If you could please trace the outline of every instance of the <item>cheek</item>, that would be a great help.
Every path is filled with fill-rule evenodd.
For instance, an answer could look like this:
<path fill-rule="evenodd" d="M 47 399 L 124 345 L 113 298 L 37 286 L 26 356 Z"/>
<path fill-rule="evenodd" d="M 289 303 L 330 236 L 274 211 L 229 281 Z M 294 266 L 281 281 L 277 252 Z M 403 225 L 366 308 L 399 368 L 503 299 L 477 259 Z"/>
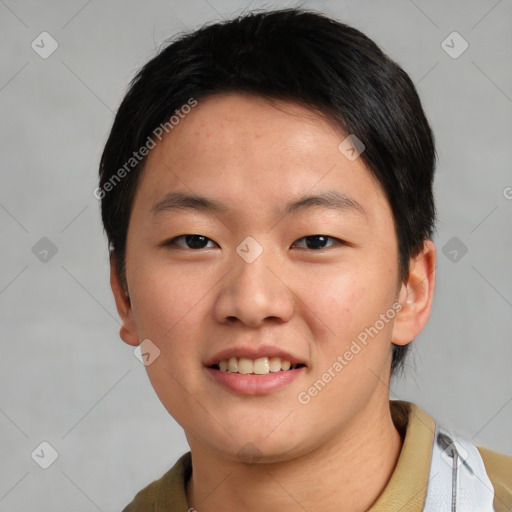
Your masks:
<path fill-rule="evenodd" d="M 315 273 L 314 279 L 308 279 L 302 288 L 302 294 L 301 298 L 306 306 L 312 311 L 317 318 L 317 322 L 324 323 L 329 337 L 344 337 L 351 331 L 353 326 L 359 325 L 367 316 L 372 306 L 370 298 L 371 291 L 365 279 L 357 273 L 357 269 L 332 268 Z"/>
<path fill-rule="evenodd" d="M 183 396 L 199 396 L 201 392 L 197 387 L 194 378 L 199 361 L 198 356 L 201 342 L 204 337 L 201 331 L 200 316 L 207 314 L 204 309 L 207 303 L 204 296 L 206 288 L 202 287 L 195 278 L 182 271 L 178 273 L 169 266 L 139 265 L 133 281 L 133 290 L 134 300 L 132 307 L 140 339 L 149 339 L 158 347 L 159 355 L 146 369 L 150 381 L 156 393 L 171 415 L 180 417 L 187 407 Z"/>
<path fill-rule="evenodd" d="M 178 273 L 165 266 L 159 269 L 152 265 L 138 268 L 139 273 L 134 283 L 134 294 L 136 298 L 133 308 L 140 336 L 150 339 L 158 347 L 159 355 L 146 369 L 150 382 L 161 402 L 171 415 L 182 425 L 201 423 L 200 415 L 205 412 L 198 409 L 197 402 L 191 397 L 201 397 L 203 392 L 196 377 L 199 364 L 198 354 L 203 337 L 200 318 L 207 314 L 204 308 L 208 305 L 203 295 L 208 288 L 203 287 L 185 272 Z"/>
<path fill-rule="evenodd" d="M 192 272 L 182 265 L 173 265 L 158 258 L 150 260 L 149 256 L 134 254 L 132 265 L 134 271 L 130 277 L 130 286 L 134 299 L 132 303 L 133 312 L 140 335 L 150 338 L 165 340 L 172 337 L 178 331 L 182 330 L 201 306 L 201 301 L 206 291 L 212 287 L 215 281 L 212 276 L 208 276 L 196 271 Z"/>
<path fill-rule="evenodd" d="M 391 334 L 392 322 L 388 321 L 383 324 L 379 319 L 391 308 L 393 300 L 393 280 L 395 276 L 375 266 L 371 269 L 362 265 L 360 268 L 353 268 L 328 272 L 323 276 L 316 274 L 315 279 L 309 282 L 303 293 L 305 307 L 303 311 L 303 315 L 309 315 L 309 324 L 317 326 L 315 336 L 319 360 L 324 365 L 349 349 L 354 341 L 358 340 L 365 357 L 353 357 L 361 362 L 375 358 L 383 358 L 389 349 L 388 344 L 384 342 Z M 377 322 L 378 334 L 373 330 L 367 330 Z"/>

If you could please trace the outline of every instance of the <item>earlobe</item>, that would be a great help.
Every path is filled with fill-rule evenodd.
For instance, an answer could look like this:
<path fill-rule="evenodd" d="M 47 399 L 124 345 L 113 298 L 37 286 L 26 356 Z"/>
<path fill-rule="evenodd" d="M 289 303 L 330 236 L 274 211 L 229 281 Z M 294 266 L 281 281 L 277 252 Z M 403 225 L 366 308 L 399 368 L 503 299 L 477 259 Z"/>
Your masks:
<path fill-rule="evenodd" d="M 139 339 L 135 322 L 133 316 L 133 312 L 131 306 L 131 302 L 128 294 L 121 284 L 117 270 L 117 267 L 113 253 L 111 253 L 110 260 L 110 282 L 116 305 L 116 308 L 122 322 L 122 325 L 120 329 L 120 338 L 126 343 L 132 346 L 139 346 Z"/>
<path fill-rule="evenodd" d="M 411 258 L 408 279 L 403 282 L 399 293 L 398 300 L 402 306 L 401 310 L 396 316 L 393 328 L 392 341 L 395 345 L 405 345 L 409 343 L 419 334 L 426 324 L 430 315 L 435 287 L 436 249 L 432 240 L 426 240 L 422 250 L 416 257 Z"/>

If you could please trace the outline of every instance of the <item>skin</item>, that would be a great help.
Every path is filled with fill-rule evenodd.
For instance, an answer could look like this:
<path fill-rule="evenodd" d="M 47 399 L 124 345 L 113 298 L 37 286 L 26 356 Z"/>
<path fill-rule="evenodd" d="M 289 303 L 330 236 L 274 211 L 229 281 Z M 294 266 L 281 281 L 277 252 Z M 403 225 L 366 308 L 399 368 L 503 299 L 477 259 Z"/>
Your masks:
<path fill-rule="evenodd" d="M 146 369 L 151 383 L 164 406 L 184 430 L 192 452 L 193 474 L 186 489 L 189 505 L 200 512 L 233 511 L 260 512 L 270 510 L 339 512 L 368 510 L 385 487 L 398 460 L 403 441 L 390 416 L 389 387 L 392 344 L 406 345 L 420 333 L 430 315 L 435 281 L 435 246 L 430 240 L 412 261 L 407 281 L 399 281 L 398 248 L 391 208 L 377 180 L 371 175 L 360 157 L 351 162 L 337 148 L 346 136 L 339 127 L 312 110 L 290 102 L 268 100 L 244 94 L 227 93 L 203 99 L 150 153 L 135 198 L 128 230 L 126 255 L 127 297 L 119 281 L 113 257 L 111 261 L 111 285 L 122 322 L 120 337 L 131 346 L 149 338 L 162 352 Z M 236 344 L 274 344 L 300 357 L 308 366 L 296 380 L 278 390 L 263 396 L 239 395 L 211 381 L 203 364 L 216 352 Z M 309 388 L 349 348 L 353 340 L 398 301 L 402 308 L 307 405 L 299 402 L 296 396 Z M 289 201 L 323 190 L 338 190 L 359 203 L 365 213 L 317 208 L 283 216 L 274 209 Z M 209 196 L 228 205 L 229 211 L 221 214 L 187 211 L 171 211 L 152 216 L 151 207 L 170 191 L 179 191 Z M 264 250 L 254 262 L 248 264 L 235 250 L 248 235 L 254 238 Z M 190 248 L 182 238 L 165 247 L 162 243 L 184 234 L 201 234 L 209 239 L 198 249 Z M 320 234 L 330 236 L 320 249 L 308 248 L 304 237 Z M 238 454 L 241 448 L 255 458 L 250 464 Z"/>

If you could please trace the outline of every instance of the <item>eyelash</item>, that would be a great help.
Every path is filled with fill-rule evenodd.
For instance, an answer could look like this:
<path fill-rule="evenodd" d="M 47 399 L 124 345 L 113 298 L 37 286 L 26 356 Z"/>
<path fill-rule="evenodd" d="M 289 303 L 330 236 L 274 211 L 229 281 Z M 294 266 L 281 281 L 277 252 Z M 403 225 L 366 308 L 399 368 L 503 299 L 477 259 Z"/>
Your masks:
<path fill-rule="evenodd" d="M 337 245 L 347 245 L 344 241 L 334 237 L 326 235 L 318 234 L 310 235 L 299 238 L 298 241 L 314 237 L 321 237 L 329 239 L 334 240 L 336 243 L 327 247 L 323 247 L 316 249 L 312 249 L 304 248 L 313 251 L 318 251 L 331 248 Z M 210 238 L 197 234 L 185 234 L 173 238 L 162 244 L 162 245 L 167 247 L 171 247 L 175 245 L 175 241 L 182 239 L 186 237 L 200 237 L 213 242 Z M 206 248 L 193 249 L 185 247 L 179 246 L 179 248 L 187 250 L 198 251 Z"/>

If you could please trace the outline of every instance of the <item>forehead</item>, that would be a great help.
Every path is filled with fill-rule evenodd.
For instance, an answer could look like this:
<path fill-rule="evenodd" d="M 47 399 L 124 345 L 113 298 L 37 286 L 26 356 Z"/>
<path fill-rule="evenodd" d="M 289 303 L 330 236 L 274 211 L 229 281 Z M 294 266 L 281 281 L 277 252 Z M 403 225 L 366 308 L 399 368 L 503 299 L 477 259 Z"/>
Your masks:
<path fill-rule="evenodd" d="M 292 102 L 268 99 L 240 93 L 226 93 L 198 100 L 198 105 L 178 123 L 148 155 L 136 197 L 136 203 L 144 203 L 145 210 L 149 209 L 167 193 L 177 190 L 191 194 L 213 196 L 237 209 L 275 210 L 274 204 L 287 202 L 318 190 L 337 190 L 360 204 L 367 203 L 369 213 L 376 208 L 388 207 L 381 188 L 360 157 L 351 162 L 337 148 L 347 136 L 338 125 L 318 112 Z"/>
<path fill-rule="evenodd" d="M 172 130 L 160 146 L 161 150 L 176 150 L 191 153 L 189 156 L 203 157 L 203 151 L 210 151 L 209 157 L 215 157 L 215 161 L 222 162 L 224 158 L 232 165 L 234 161 L 242 161 L 249 156 L 254 160 L 259 156 L 265 161 L 271 155 L 278 160 L 292 162 L 305 157 L 318 159 L 318 150 L 332 148 L 332 144 L 345 138 L 342 130 L 333 122 L 328 120 L 321 114 L 290 101 L 276 100 L 240 93 L 224 93 L 199 100 L 197 107 Z"/>

